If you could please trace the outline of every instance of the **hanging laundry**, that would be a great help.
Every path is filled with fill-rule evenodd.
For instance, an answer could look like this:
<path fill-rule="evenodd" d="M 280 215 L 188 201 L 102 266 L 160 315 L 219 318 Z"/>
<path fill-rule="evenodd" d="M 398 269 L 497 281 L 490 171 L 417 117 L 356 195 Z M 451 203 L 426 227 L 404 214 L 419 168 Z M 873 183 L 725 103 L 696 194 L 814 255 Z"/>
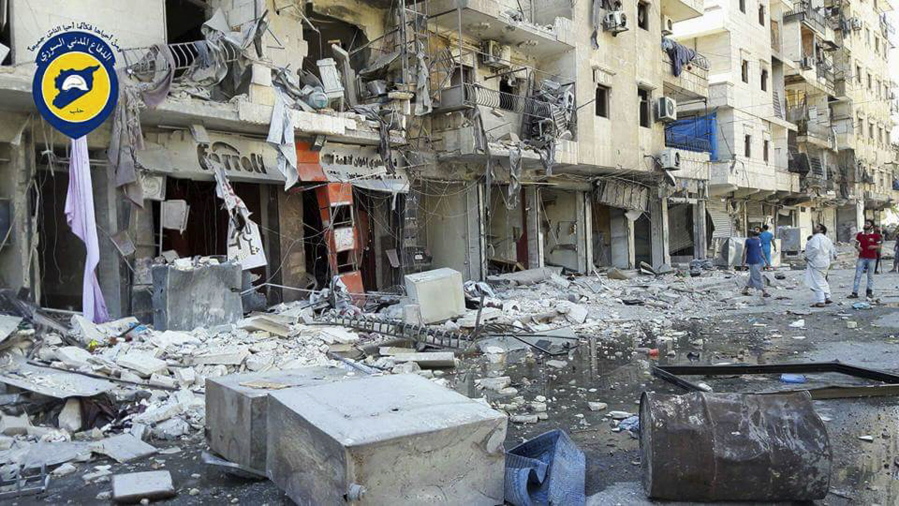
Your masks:
<path fill-rule="evenodd" d="M 82 309 L 85 318 L 95 323 L 106 322 L 109 318 L 107 307 L 97 279 L 96 272 L 100 257 L 92 189 L 92 184 L 86 136 L 72 140 L 72 151 L 69 169 L 69 182 L 65 205 L 65 213 L 68 224 L 74 234 L 84 242 L 86 249 L 86 255 L 83 282 Z"/>
<path fill-rule="evenodd" d="M 662 49 L 666 51 L 671 61 L 672 73 L 677 78 L 682 72 L 683 66 L 690 62 L 696 57 L 697 53 L 693 50 L 671 39 L 665 38 L 661 42 Z"/>

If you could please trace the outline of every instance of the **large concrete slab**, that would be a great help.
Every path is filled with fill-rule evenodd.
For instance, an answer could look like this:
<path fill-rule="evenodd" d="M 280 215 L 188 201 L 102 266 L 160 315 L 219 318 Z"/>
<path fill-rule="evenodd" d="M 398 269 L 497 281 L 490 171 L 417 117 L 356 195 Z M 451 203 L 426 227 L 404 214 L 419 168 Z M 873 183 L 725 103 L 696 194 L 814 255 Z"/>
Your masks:
<path fill-rule="evenodd" d="M 420 307 L 421 321 L 426 324 L 441 322 L 453 318 L 464 315 L 466 311 L 464 297 L 462 276 L 459 272 L 449 268 L 439 269 L 406 275 L 404 279 L 406 291 L 410 301 Z"/>
<path fill-rule="evenodd" d="M 154 290 L 152 299 L 154 312 L 153 319 L 154 328 L 158 330 L 192 330 L 198 327 L 213 327 L 237 322 L 243 317 L 243 307 L 240 295 L 242 284 L 242 272 L 239 264 L 228 262 L 217 265 L 209 265 L 182 271 L 167 265 L 153 265 L 152 272 Z"/>
<path fill-rule="evenodd" d="M 504 459 L 502 444 L 506 436 L 507 416 L 480 403 L 416 375 L 395 375 L 362 378 L 357 381 L 334 383 L 271 393 L 268 404 L 268 455 L 266 469 L 267 476 L 298 504 L 343 504 L 347 495 L 355 496 L 359 505 L 400 505 L 441 504 L 494 505 L 503 503 Z"/>
<path fill-rule="evenodd" d="M 354 378 L 349 371 L 338 367 L 311 367 L 299 369 L 246 374 L 236 374 L 206 379 L 206 417 L 207 439 L 210 449 L 232 462 L 261 472 L 265 471 L 266 451 L 267 400 L 270 393 L 290 388 L 299 388 Z"/>

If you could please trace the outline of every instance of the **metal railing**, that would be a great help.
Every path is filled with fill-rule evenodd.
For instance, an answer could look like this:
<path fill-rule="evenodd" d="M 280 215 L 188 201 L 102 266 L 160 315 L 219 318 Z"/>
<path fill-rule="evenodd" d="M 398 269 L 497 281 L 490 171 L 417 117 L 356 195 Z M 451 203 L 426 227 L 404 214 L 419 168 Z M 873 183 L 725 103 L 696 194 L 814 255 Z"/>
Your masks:
<path fill-rule="evenodd" d="M 550 103 L 519 95 L 489 89 L 476 84 L 466 83 L 458 86 L 462 86 L 464 90 L 464 100 L 467 104 L 495 108 L 529 116 L 545 119 L 553 118 L 553 112 L 556 106 Z"/>
<path fill-rule="evenodd" d="M 670 147 L 697 152 L 706 152 L 711 153 L 711 141 L 707 138 L 676 133 L 667 129 L 665 132 L 665 143 L 666 147 Z"/>
<path fill-rule="evenodd" d="M 785 23 L 795 21 L 805 22 L 808 26 L 822 34 L 826 32 L 827 23 L 824 14 L 812 8 L 811 4 L 807 2 L 800 2 L 795 9 L 784 14 L 783 19 Z"/>
<path fill-rule="evenodd" d="M 226 63 L 236 61 L 241 55 L 236 47 L 224 41 L 214 47 L 204 40 L 200 41 L 168 44 L 167 48 L 171 53 L 175 71 L 185 70 L 190 67 L 198 60 L 207 60 L 209 65 L 214 65 L 219 62 Z M 126 71 L 131 75 L 144 76 L 169 70 L 165 59 L 157 55 L 156 48 L 152 47 L 127 48 L 122 51 Z"/>
<path fill-rule="evenodd" d="M 689 62 L 684 64 L 683 70 L 692 74 L 702 79 L 708 79 L 708 74 L 710 67 L 709 60 L 704 56 L 698 53 L 697 52 L 693 59 Z M 670 57 L 666 51 L 662 49 L 662 61 L 668 68 L 670 70 L 672 63 Z"/>

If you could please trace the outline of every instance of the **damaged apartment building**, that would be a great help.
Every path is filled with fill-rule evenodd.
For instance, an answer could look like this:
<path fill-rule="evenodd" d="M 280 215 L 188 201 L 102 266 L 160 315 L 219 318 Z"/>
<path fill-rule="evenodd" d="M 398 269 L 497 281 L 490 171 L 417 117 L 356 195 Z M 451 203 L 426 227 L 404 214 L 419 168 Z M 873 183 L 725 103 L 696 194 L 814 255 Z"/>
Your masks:
<path fill-rule="evenodd" d="M 84 248 L 65 223 L 69 142 L 36 114 L 31 96 L 35 44 L 58 27 L 78 24 L 88 9 L 94 27 L 114 36 L 121 94 L 113 119 L 87 137 L 100 250 L 99 282 L 112 317 L 132 314 L 151 320 L 154 267 L 197 257 L 233 257 L 238 244 L 248 244 L 249 257 L 240 258 L 243 271 L 231 289 L 244 297 L 244 309 L 297 299 L 340 280 L 350 293 L 391 292 L 408 273 L 449 266 L 471 280 L 493 273 L 551 265 L 586 274 L 603 267 L 657 266 L 717 255 L 723 242 L 758 223 L 810 228 L 811 211 L 848 208 L 856 221 L 893 195 L 889 140 L 867 137 L 891 127 L 879 108 L 853 107 L 851 97 L 798 82 L 819 77 L 803 68 L 798 54 L 807 47 L 838 60 L 824 39 L 835 32 L 826 17 L 826 33 L 805 32 L 808 23 L 788 3 L 747 5 L 752 0 L 653 0 L 636 2 L 549 0 L 151 0 L 139 2 L 8 0 L 0 40 L 9 50 L 0 67 L 0 272 L 2 286 L 27 289 L 43 307 L 80 311 Z M 844 157 L 839 133 L 830 148 L 818 144 L 792 113 L 802 103 L 807 118 L 816 102 L 818 118 L 863 117 L 876 127 L 843 133 L 855 154 Z M 880 92 L 892 94 L 886 66 L 864 56 Z M 889 40 L 876 32 L 883 56 Z M 881 29 L 872 13 L 870 30 Z M 838 156 L 817 155 L 825 147 Z M 847 194 L 836 181 L 851 183 Z"/>

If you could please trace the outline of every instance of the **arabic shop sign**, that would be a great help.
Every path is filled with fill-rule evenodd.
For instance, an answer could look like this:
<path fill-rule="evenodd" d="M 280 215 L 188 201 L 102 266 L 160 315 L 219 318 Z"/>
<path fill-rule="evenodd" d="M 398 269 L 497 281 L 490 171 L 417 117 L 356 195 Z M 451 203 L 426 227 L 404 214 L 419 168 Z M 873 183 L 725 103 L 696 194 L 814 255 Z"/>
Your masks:
<path fill-rule="evenodd" d="M 115 55 L 109 44 L 104 39 L 105 34 L 71 30 L 77 26 L 92 29 L 91 25 L 83 23 L 71 24 L 50 29 L 47 36 L 29 49 L 33 50 L 40 44 L 35 61 L 37 66 L 32 84 L 33 100 L 41 116 L 56 129 L 74 139 L 83 137 L 101 125 L 115 109 L 118 96 L 118 82 L 115 70 Z"/>
<path fill-rule="evenodd" d="M 355 186 L 372 190 L 406 193 L 409 191 L 409 182 L 406 172 L 397 156 L 393 156 L 394 173 L 390 175 L 386 165 L 375 147 L 351 145 L 334 143 L 327 143 L 322 149 L 320 155 L 320 164 L 325 175 L 329 181 L 350 183 Z"/>

